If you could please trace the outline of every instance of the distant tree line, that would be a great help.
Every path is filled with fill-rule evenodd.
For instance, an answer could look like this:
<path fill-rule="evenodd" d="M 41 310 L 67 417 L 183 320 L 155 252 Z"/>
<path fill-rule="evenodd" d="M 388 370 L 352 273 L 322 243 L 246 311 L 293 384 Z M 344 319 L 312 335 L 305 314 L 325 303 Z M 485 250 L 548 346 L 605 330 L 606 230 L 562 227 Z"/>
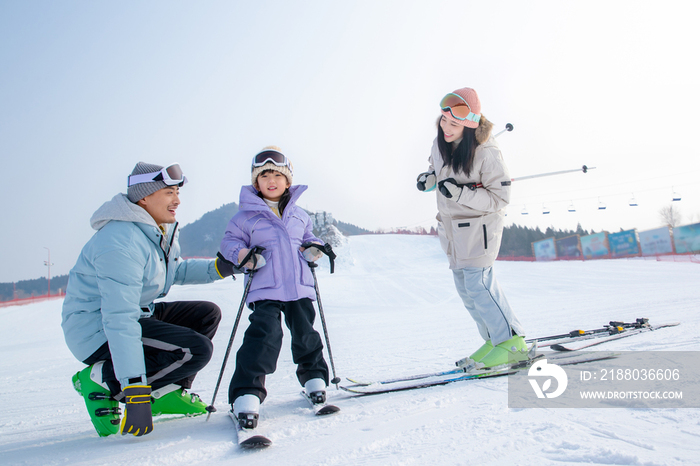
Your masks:
<path fill-rule="evenodd" d="M 556 230 L 549 226 L 543 233 L 538 226 L 536 229 L 514 225 L 504 228 L 501 246 L 499 253 L 500 257 L 520 256 L 527 257 L 533 257 L 532 243 L 534 242 L 553 237 L 559 239 L 574 235 L 584 236 L 595 233 L 592 231 L 588 231 L 583 229 L 579 223 L 576 230 Z"/>
<path fill-rule="evenodd" d="M 46 295 L 48 291 L 48 279 L 44 277 L 37 279 L 19 281 L 15 283 L 0 283 L 0 301 L 6 301 L 14 299 L 18 299 L 29 298 L 33 296 L 37 296 Z M 51 294 L 58 294 L 60 291 L 65 292 L 68 280 L 68 274 L 64 275 L 51 277 Z"/>

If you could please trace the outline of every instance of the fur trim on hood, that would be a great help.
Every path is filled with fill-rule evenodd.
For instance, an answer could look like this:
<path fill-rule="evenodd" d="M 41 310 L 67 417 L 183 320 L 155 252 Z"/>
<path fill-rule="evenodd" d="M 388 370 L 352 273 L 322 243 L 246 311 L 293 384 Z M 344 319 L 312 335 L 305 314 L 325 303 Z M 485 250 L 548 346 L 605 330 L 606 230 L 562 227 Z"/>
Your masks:
<path fill-rule="evenodd" d="M 480 119 L 479 124 L 475 131 L 475 137 L 478 143 L 481 144 L 485 143 L 490 138 L 493 127 L 493 123 L 491 122 L 482 114 Z"/>

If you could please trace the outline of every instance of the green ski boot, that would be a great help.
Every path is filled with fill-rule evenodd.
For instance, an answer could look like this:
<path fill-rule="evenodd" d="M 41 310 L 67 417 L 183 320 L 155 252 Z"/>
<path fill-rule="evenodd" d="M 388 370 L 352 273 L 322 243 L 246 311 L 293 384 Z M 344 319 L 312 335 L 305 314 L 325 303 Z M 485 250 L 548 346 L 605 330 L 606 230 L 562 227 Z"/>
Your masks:
<path fill-rule="evenodd" d="M 207 405 L 194 393 L 189 393 L 183 388 L 178 385 L 171 384 L 152 392 L 153 400 L 151 407 L 153 416 L 164 414 L 183 414 L 187 416 L 195 416 L 208 413 L 206 409 Z"/>
<path fill-rule="evenodd" d="M 455 363 L 457 367 L 463 368 L 472 367 L 477 363 L 490 352 L 494 348 L 490 340 L 487 340 L 484 344 L 468 357 L 461 359 Z"/>
<path fill-rule="evenodd" d="M 528 348 L 522 336 L 516 335 L 510 339 L 497 345 L 486 355 L 480 360 L 484 367 L 489 368 L 512 363 L 523 361 L 528 359 Z"/>
<path fill-rule="evenodd" d="M 102 362 L 97 363 L 88 367 L 77 373 L 72 377 L 73 387 L 84 399 L 88 413 L 97 432 L 100 437 L 104 437 L 118 433 L 120 426 L 120 416 L 121 412 L 117 401 L 112 398 L 110 390 L 106 386 L 102 384 Z"/>

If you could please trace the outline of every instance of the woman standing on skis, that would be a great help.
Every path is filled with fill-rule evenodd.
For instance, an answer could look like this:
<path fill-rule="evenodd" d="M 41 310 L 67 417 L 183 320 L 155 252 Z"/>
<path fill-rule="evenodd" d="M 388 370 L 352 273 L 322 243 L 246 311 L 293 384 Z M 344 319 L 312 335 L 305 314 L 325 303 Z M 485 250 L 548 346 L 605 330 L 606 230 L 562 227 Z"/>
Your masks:
<path fill-rule="evenodd" d="M 437 137 L 434 141 L 429 159 L 429 169 L 418 177 L 418 189 L 425 192 L 433 191 L 437 186 L 438 233 L 442 247 L 448 257 L 457 290 L 465 306 L 472 316 L 485 343 L 467 358 L 458 363 L 462 365 L 481 363 L 485 367 L 492 367 L 527 358 L 527 348 L 523 338 L 524 330 L 508 303 L 494 276 L 492 267 L 500 249 L 505 209 L 510 199 L 511 180 L 498 146 L 491 134 L 493 125 L 481 113 L 481 105 L 476 91 L 470 88 L 462 88 L 446 95 L 440 103 L 441 113 L 437 127 Z"/>

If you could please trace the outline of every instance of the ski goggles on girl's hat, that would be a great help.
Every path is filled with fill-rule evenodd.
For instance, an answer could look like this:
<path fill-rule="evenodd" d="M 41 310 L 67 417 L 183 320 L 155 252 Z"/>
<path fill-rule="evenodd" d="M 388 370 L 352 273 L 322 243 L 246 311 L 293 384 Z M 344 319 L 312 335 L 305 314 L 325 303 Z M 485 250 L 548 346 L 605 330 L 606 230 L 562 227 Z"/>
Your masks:
<path fill-rule="evenodd" d="M 252 169 L 264 166 L 267 163 L 272 163 L 276 166 L 281 167 L 287 167 L 290 171 L 290 173 L 293 173 L 293 169 L 291 163 L 287 157 L 283 154 L 277 151 L 273 150 L 266 150 L 259 153 L 253 157 L 252 165 Z"/>
<path fill-rule="evenodd" d="M 481 115 L 473 113 L 469 105 L 463 97 L 453 93 L 449 93 L 441 100 L 440 105 L 442 111 L 449 112 L 455 119 L 463 121 L 472 121 L 478 123 L 480 119 Z"/>
<path fill-rule="evenodd" d="M 177 185 L 181 186 L 188 181 L 187 180 L 182 171 L 179 164 L 175 163 L 158 171 L 143 174 L 131 175 L 128 178 L 128 185 L 129 187 L 137 184 L 161 181 L 165 183 L 166 185 L 171 186 Z"/>

